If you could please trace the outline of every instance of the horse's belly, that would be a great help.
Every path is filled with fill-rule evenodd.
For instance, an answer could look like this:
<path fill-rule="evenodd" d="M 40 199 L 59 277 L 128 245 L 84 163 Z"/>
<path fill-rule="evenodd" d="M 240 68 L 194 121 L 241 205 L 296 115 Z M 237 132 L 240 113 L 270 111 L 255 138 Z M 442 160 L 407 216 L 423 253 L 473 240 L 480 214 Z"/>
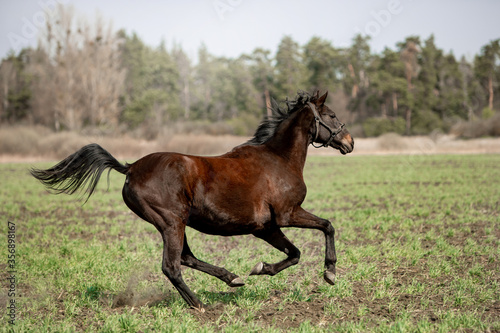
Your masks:
<path fill-rule="evenodd" d="M 265 212 L 258 209 L 251 209 L 240 207 L 235 207 L 235 209 L 230 211 L 218 209 L 214 209 L 210 207 L 203 207 L 202 209 L 192 208 L 187 225 L 201 232 L 209 234 L 226 236 L 235 235 L 251 234 L 257 231 L 265 229 L 271 222 L 271 217 L 270 212 Z"/>

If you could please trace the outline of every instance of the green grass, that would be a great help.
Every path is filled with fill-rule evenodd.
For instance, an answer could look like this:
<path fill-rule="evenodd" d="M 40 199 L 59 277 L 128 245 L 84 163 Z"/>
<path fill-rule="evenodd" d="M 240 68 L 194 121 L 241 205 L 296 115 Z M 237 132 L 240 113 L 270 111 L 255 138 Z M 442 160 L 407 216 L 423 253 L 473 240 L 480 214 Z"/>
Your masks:
<path fill-rule="evenodd" d="M 246 285 L 240 288 L 230 288 L 215 278 L 187 268 L 183 272 L 185 281 L 209 307 L 205 314 L 189 308 L 161 272 L 161 238 L 154 227 L 134 216 L 121 200 L 122 174 L 111 173 L 109 189 L 104 178 L 94 195 L 85 205 L 75 196 L 47 194 L 41 185 L 28 175 L 28 164 L 0 164 L 0 209 L 3 258 L 0 262 L 2 283 L 1 306 L 5 310 L 10 300 L 7 283 L 7 222 L 16 223 L 16 325 L 9 325 L 6 311 L 1 312 L 0 331 L 71 332 L 77 331 L 100 332 L 216 332 L 315 332 L 328 331 L 351 332 L 407 332 L 500 331 L 500 267 L 499 263 L 500 215 L 500 155 L 422 156 L 358 156 L 310 157 L 304 170 L 309 193 L 302 207 L 331 221 L 336 229 L 336 242 L 338 257 L 336 286 L 331 286 L 323 282 L 324 236 L 318 231 L 290 229 L 283 230 L 302 252 L 301 263 L 273 276 L 246 276 L 258 261 L 276 262 L 283 258 L 282 254 L 252 236 L 218 237 L 187 230 L 192 250 L 201 259 L 226 268 L 245 279 Z M 47 168 L 51 164 L 43 163 L 35 166 Z"/>

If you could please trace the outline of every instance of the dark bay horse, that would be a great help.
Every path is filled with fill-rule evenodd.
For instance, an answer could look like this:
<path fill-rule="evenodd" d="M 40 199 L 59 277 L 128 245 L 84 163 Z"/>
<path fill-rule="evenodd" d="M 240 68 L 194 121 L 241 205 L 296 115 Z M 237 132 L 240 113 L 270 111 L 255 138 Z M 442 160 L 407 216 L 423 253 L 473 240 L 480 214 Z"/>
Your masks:
<path fill-rule="evenodd" d="M 58 193 L 72 193 L 85 186 L 89 197 L 93 193 L 104 169 L 113 169 L 127 176 L 122 193 L 125 204 L 141 218 L 155 226 L 162 236 L 164 247 L 163 251 L 162 270 L 187 303 L 194 308 L 203 309 L 203 304 L 188 287 L 181 276 L 181 264 L 217 277 L 232 287 L 244 286 L 243 280 L 227 270 L 198 260 L 189 247 L 185 233 L 186 225 L 204 233 L 224 236 L 250 234 L 262 239 L 287 255 L 285 259 L 277 263 L 258 262 L 249 275 L 273 275 L 299 262 L 300 252 L 280 230 L 284 227 L 313 228 L 324 232 L 326 243 L 324 280 L 333 285 L 335 281 L 335 266 L 337 261 L 334 242 L 334 229 L 329 221 L 318 217 L 302 209 L 301 205 L 306 196 L 306 187 L 303 177 L 303 170 L 309 145 L 334 147 L 344 154 L 352 152 L 354 144 L 352 137 L 330 108 L 325 105 L 327 93 L 320 97 L 318 91 L 314 96 L 300 91 L 295 101 L 287 101 L 285 106 L 273 105 L 273 115 L 262 122 L 251 140 L 218 157 L 202 157 L 171 153 L 152 153 L 131 164 L 121 164 L 109 153 L 97 144 L 87 145 L 48 170 L 31 169 L 31 173 L 48 188 Z"/>

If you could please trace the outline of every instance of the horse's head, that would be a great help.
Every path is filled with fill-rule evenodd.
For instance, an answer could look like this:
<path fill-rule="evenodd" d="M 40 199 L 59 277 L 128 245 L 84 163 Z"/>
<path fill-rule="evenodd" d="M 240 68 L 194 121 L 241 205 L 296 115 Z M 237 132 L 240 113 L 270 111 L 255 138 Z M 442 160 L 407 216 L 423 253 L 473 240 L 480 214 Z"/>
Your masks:
<path fill-rule="evenodd" d="M 311 97 L 309 105 L 310 108 L 314 114 L 315 119 L 311 127 L 312 141 L 313 146 L 318 147 L 325 147 L 329 146 L 339 150 L 342 154 L 346 154 L 352 152 L 354 147 L 354 141 L 344 124 L 340 122 L 336 115 L 325 103 L 328 93 L 328 91 L 320 97 L 318 90 L 316 94 Z M 314 145 L 315 143 L 320 145 Z"/>

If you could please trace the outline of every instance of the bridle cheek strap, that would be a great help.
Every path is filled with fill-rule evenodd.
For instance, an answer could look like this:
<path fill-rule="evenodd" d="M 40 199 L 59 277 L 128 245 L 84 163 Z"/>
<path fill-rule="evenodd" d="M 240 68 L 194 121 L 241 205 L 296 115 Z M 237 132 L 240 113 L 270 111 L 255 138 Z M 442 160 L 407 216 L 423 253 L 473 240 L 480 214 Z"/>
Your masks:
<path fill-rule="evenodd" d="M 309 106 L 313 112 L 315 119 L 315 129 L 316 127 L 314 138 L 312 144 L 314 148 L 328 147 L 335 137 L 338 134 L 342 131 L 345 125 L 344 123 L 340 123 L 342 124 L 338 128 L 334 130 L 323 121 L 316 109 L 315 106 L 310 103 L 309 102 Z M 330 133 L 330 135 L 328 139 L 325 143 L 319 145 L 315 145 L 315 141 L 318 139 L 320 130 L 320 125 L 326 128 Z"/>

